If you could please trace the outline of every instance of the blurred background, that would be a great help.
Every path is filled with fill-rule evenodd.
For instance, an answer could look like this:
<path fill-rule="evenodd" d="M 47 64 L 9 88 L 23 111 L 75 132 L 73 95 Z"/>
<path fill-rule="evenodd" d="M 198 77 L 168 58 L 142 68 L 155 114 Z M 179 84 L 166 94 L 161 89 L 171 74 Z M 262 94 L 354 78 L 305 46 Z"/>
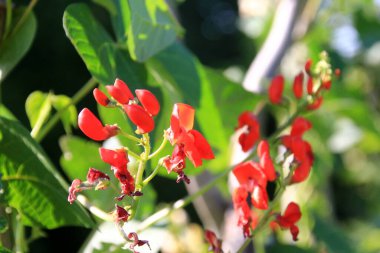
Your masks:
<path fill-rule="evenodd" d="M 311 176 L 307 182 L 293 187 L 287 192 L 287 196 L 298 201 L 302 207 L 303 218 L 300 224 L 301 236 L 296 248 L 273 246 L 270 241 L 266 243 L 268 252 L 380 252 L 380 114 L 380 0 L 313 0 L 305 1 L 243 0 L 188 0 L 176 1 L 168 1 L 185 31 L 183 42 L 205 65 L 220 70 L 227 78 L 252 90 L 267 83 L 270 76 L 281 71 L 289 81 L 301 70 L 307 58 L 317 59 L 319 53 L 324 49 L 329 53 L 333 66 L 341 69 L 342 74 L 339 80 L 334 82 L 331 91 L 326 96 L 322 108 L 308 118 L 312 121 L 314 129 L 304 137 L 312 143 L 316 154 L 316 163 Z M 65 9 L 70 3 L 81 2 L 87 3 L 99 21 L 111 32 L 110 18 L 103 8 L 91 1 L 41 0 L 36 4 L 37 32 L 29 52 L 2 83 L 3 102 L 20 120 L 25 126 L 29 126 L 24 103 L 29 94 L 36 90 L 71 96 L 89 79 L 90 75 L 81 59 L 66 36 L 62 26 L 62 16 Z M 77 252 L 90 233 L 87 229 L 70 227 L 43 231 L 44 235 L 30 243 L 30 252 L 59 252 Z M 260 80 L 245 79 L 248 69 L 270 37 L 280 36 L 281 49 L 275 44 L 272 48 L 274 52 L 265 52 L 273 62 L 265 69 L 258 70 Z M 175 201 L 186 194 L 185 187 L 165 178 L 161 178 L 154 183 L 158 203 Z M 42 145 L 58 168 L 62 152 L 57 140 L 64 134 L 64 129 L 58 126 L 43 140 Z M 192 223 L 193 232 L 198 234 L 201 220 L 194 208 L 189 207 L 184 222 Z M 89 96 L 76 107 L 96 107 Z M 289 238 L 283 234 L 279 244 L 289 244 Z M 284 22 L 283 30 L 275 27 L 276 19 Z M 27 5 L 29 1 L 14 1 L 14 5 Z M 168 252 L 186 252 L 186 249 L 177 249 Z M 171 185 L 177 187 L 178 191 L 170 190 Z M 283 31 L 287 35 L 281 38 Z M 284 25 L 289 21 L 289 26 Z"/>

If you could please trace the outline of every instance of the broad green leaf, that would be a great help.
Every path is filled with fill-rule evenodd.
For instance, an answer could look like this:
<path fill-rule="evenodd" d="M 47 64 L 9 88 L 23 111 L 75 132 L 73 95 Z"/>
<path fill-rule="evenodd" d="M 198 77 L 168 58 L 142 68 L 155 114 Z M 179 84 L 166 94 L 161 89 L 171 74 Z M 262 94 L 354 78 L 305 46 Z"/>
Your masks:
<path fill-rule="evenodd" d="M 96 20 L 88 7 L 85 4 L 79 3 L 68 6 L 64 13 L 63 22 L 66 34 L 74 46 L 86 65 L 90 73 L 102 84 L 110 84 L 114 82 L 115 78 L 119 77 L 128 83 L 132 88 L 145 84 L 146 75 L 144 66 L 136 63 L 131 60 L 127 51 L 114 43 L 111 37 L 105 30 Z"/>
<path fill-rule="evenodd" d="M 35 35 L 37 26 L 35 17 L 32 11 L 27 17 L 21 26 L 14 32 L 11 28 L 11 32 L 7 38 L 1 43 L 0 50 L 0 84 L 9 73 L 16 65 L 28 51 L 31 45 Z M 16 23 L 18 21 L 25 9 L 23 8 L 16 8 L 13 12 L 13 19 Z M 13 27 L 16 24 L 12 24 Z"/>
<path fill-rule="evenodd" d="M 1 179 L 4 186 L 4 192 L 3 196 L 8 205 L 16 209 L 21 215 L 21 220 L 25 225 L 36 226 L 50 229 L 70 225 L 90 227 L 93 223 L 86 211 L 77 204 L 70 205 L 67 201 L 67 194 L 68 185 L 55 169 L 40 146 L 31 138 L 29 132 L 17 122 L 0 117 L 0 131 L 2 135 L 0 142 L 0 173 L 3 175 Z"/>
<path fill-rule="evenodd" d="M 316 237 L 317 241 L 322 242 L 327 246 L 328 252 L 335 253 L 352 253 L 357 252 L 354 246 L 350 240 L 339 227 L 333 223 L 323 220 L 320 216 L 315 216 L 315 226 L 313 232 Z"/>
<path fill-rule="evenodd" d="M 70 97 L 63 95 L 53 95 L 51 98 L 51 102 L 53 107 L 59 112 L 57 113 L 61 113 L 60 117 L 64 128 L 66 133 L 71 133 L 71 126 L 76 127 L 77 125 L 77 114 L 78 114 L 75 106 L 74 105 L 70 105 L 72 101 Z"/>
<path fill-rule="evenodd" d="M 48 118 L 50 114 L 51 108 L 51 103 L 49 95 L 40 91 L 35 91 L 29 95 L 26 101 L 25 106 L 26 112 L 30 122 L 31 127 L 33 128 L 37 123 L 41 126 L 43 125 Z"/>
<path fill-rule="evenodd" d="M 17 121 L 16 117 L 13 114 L 4 104 L 0 104 L 0 116 L 1 116 L 8 119 Z"/>
<path fill-rule="evenodd" d="M 132 58 L 132 59 L 143 62 L 175 42 L 176 36 L 176 30 L 180 29 L 178 24 L 172 15 L 168 6 L 164 0 L 128 0 L 131 16 L 131 24 L 129 25 L 127 45 Z"/>
<path fill-rule="evenodd" d="M 60 160 L 60 164 L 65 172 L 71 180 L 77 178 L 83 180 L 85 180 L 89 168 L 95 168 L 109 175 L 112 183 L 116 186 L 119 185 L 113 176 L 109 165 L 103 162 L 100 157 L 99 152 L 100 144 L 91 141 L 87 141 L 81 138 L 72 136 L 65 136 L 60 139 L 59 143 L 63 154 Z M 96 191 L 89 190 L 81 192 L 88 196 L 95 205 L 107 210 L 114 206 L 114 197 L 120 194 L 110 187 L 109 189 Z"/>

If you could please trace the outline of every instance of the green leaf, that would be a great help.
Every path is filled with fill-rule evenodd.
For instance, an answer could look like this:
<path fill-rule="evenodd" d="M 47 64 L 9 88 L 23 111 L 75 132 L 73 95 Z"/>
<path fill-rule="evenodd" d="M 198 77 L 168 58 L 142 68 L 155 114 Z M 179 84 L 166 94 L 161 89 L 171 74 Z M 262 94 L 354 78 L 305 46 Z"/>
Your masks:
<path fill-rule="evenodd" d="M 25 225 L 36 226 L 50 229 L 67 225 L 72 225 L 89 227 L 93 225 L 92 221 L 85 210 L 76 203 L 70 206 L 67 200 L 67 194 L 68 185 L 58 173 L 45 154 L 42 149 L 30 136 L 28 131 L 17 122 L 0 117 L 0 131 L 2 135 L 0 142 L 0 172 L 2 175 L 2 182 L 4 186 L 4 200 L 21 214 L 21 220 Z"/>
<path fill-rule="evenodd" d="M 4 104 L 0 104 L 0 116 L 1 116 L 8 119 L 17 121 L 16 117 L 13 114 Z"/>
<path fill-rule="evenodd" d="M 315 253 L 316 251 L 311 249 L 307 249 L 296 247 L 298 246 L 289 245 L 275 244 L 275 245 L 271 247 L 268 249 L 268 253 Z"/>
<path fill-rule="evenodd" d="M 139 220 L 143 220 L 150 215 L 155 211 L 156 201 L 157 194 L 152 186 L 148 184 L 143 190 L 143 196 L 142 196 L 137 209 L 135 218 Z"/>
<path fill-rule="evenodd" d="M 34 128 L 37 123 L 42 126 L 48 118 L 50 114 L 51 108 L 51 103 L 50 99 L 49 94 L 41 92 L 42 91 L 35 91 L 29 95 L 26 101 L 25 106 L 26 112 L 30 122 L 31 127 Z"/>
<path fill-rule="evenodd" d="M 61 112 L 61 113 L 60 117 L 64 128 L 66 133 L 71 133 L 71 126 L 76 127 L 77 125 L 77 114 L 78 114 L 75 106 L 74 105 L 70 105 L 72 102 L 71 98 L 67 96 L 63 95 L 53 95 L 51 98 L 51 102 L 53 107 L 59 112 Z"/>
<path fill-rule="evenodd" d="M 110 36 L 100 24 L 96 21 L 89 8 L 84 4 L 79 3 L 68 6 L 64 13 L 63 22 L 66 34 L 85 63 L 89 71 L 94 77 L 98 81 L 103 84 L 112 84 L 117 77 L 122 79 L 129 84 L 132 88 L 145 83 L 146 75 L 144 66 L 136 63 L 131 60 L 126 50 L 116 45 Z"/>
<path fill-rule="evenodd" d="M 168 6 L 164 0 L 147 0 L 143 1 L 139 0 L 129 0 L 128 2 L 130 7 L 131 21 L 128 32 L 128 38 L 127 42 L 129 51 L 131 55 L 132 59 L 142 62 L 174 43 L 176 38 L 176 30 L 180 29 L 178 24 L 172 15 Z"/>
<path fill-rule="evenodd" d="M 83 180 L 85 180 L 89 168 L 95 168 L 109 175 L 110 175 L 111 181 L 114 185 L 118 185 L 117 181 L 111 174 L 110 166 L 102 161 L 99 154 L 99 149 L 101 146 L 97 143 L 91 141 L 87 141 L 81 138 L 72 136 L 65 136 L 60 139 L 59 143 L 63 154 L 60 160 L 61 166 L 70 179 L 72 180 L 76 178 Z M 104 190 L 94 191 L 90 190 L 81 192 L 89 197 L 93 204 L 107 210 L 114 206 L 114 197 L 120 194 L 111 188 Z"/>
<path fill-rule="evenodd" d="M 13 32 L 11 28 L 11 34 L 1 43 L 0 48 L 0 84 L 4 80 L 9 73 L 16 65 L 28 51 L 31 45 L 35 35 L 37 26 L 35 17 L 32 11 L 25 20 L 23 24 L 14 32 Z M 26 8 L 16 8 L 13 12 L 13 18 L 17 22 Z"/>

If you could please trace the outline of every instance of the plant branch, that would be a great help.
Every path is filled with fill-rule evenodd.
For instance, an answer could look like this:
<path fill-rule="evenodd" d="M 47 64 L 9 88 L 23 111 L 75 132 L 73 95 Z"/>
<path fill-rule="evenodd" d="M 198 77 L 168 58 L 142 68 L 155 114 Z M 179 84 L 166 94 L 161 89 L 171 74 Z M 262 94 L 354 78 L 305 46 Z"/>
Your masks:
<path fill-rule="evenodd" d="M 28 16 L 31 12 L 36 4 L 37 4 L 38 0 L 31 0 L 28 5 L 23 14 L 19 20 L 16 24 L 12 32 L 12 34 L 16 33 L 17 31 L 22 25 L 25 21 Z"/>
<path fill-rule="evenodd" d="M 87 209 L 94 215 L 101 219 L 105 221 L 113 221 L 115 220 L 113 216 L 109 213 L 107 213 L 95 206 L 83 195 L 79 194 L 77 197 L 77 200 Z"/>

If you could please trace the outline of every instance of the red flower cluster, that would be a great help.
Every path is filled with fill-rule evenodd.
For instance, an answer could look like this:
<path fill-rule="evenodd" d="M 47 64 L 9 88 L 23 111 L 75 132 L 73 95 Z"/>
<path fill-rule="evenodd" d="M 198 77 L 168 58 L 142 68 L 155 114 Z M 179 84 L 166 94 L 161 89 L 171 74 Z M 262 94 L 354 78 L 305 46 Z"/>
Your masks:
<path fill-rule="evenodd" d="M 276 217 L 276 220 L 271 223 L 271 227 L 276 228 L 278 224 L 281 229 L 290 229 L 290 231 L 292 235 L 293 240 L 296 241 L 298 240 L 299 229 L 297 225 L 294 224 L 300 220 L 301 216 L 301 212 L 299 207 L 296 203 L 292 202 L 290 203 L 289 203 L 283 215 L 278 214 Z"/>
<path fill-rule="evenodd" d="M 239 142 L 241 146 L 243 151 L 245 152 L 249 151 L 260 137 L 260 126 L 258 121 L 256 117 L 252 112 L 246 111 L 239 116 L 238 121 L 238 125 L 237 129 L 241 128 L 246 127 L 245 132 L 242 133 L 239 137 Z"/>
<path fill-rule="evenodd" d="M 166 137 L 174 147 L 172 155 L 164 160 L 164 165 L 168 172 L 169 173 L 173 171 L 178 174 L 177 182 L 183 180 L 189 184 L 189 180 L 183 172 L 183 170 L 186 166 L 185 159 L 186 157 L 192 162 L 195 167 L 202 166 L 202 159 L 214 159 L 214 154 L 209 144 L 202 134 L 193 128 L 195 111 L 194 108 L 186 104 L 178 103 L 174 105 L 170 123 L 170 127 L 167 131 Z"/>
<path fill-rule="evenodd" d="M 111 165 L 111 170 L 113 170 L 115 176 L 119 181 L 121 185 L 121 196 L 117 200 L 122 200 L 125 195 L 132 196 L 138 196 L 142 194 L 139 192 L 135 192 L 135 186 L 134 179 L 130 173 L 127 168 L 128 160 L 127 152 L 123 148 L 119 149 L 113 150 L 102 148 L 100 148 L 99 151 L 101 159 L 105 162 Z"/>
<path fill-rule="evenodd" d="M 105 106 L 109 106 L 114 105 L 118 103 L 122 106 L 129 118 L 137 127 L 137 132 L 140 134 L 149 133 L 154 129 L 155 125 L 153 117 L 159 113 L 160 109 L 160 105 L 157 99 L 154 94 L 147 90 L 143 89 L 134 90 L 137 98 L 135 98 L 127 85 L 120 79 L 116 79 L 113 85 L 107 85 L 106 88 L 108 92 L 111 96 L 116 102 L 111 101 L 105 94 L 98 89 L 94 89 L 93 94 L 95 99 L 100 105 Z M 138 100 L 142 104 L 140 105 L 136 104 Z"/>
<path fill-rule="evenodd" d="M 102 172 L 93 168 L 90 168 L 88 172 L 86 181 L 84 182 L 83 182 L 79 179 L 74 179 L 69 189 L 68 201 L 69 201 L 71 205 L 76 199 L 76 194 L 81 191 L 89 189 L 102 190 L 107 188 L 107 185 L 110 179 L 109 176 Z"/>
<path fill-rule="evenodd" d="M 283 144 L 294 156 L 292 166 L 296 166 L 292 178 L 292 183 L 296 183 L 304 181 L 310 173 L 311 168 L 313 164 L 314 158 L 311 146 L 308 142 L 302 139 L 303 134 L 312 127 L 311 123 L 302 117 L 297 117 L 294 121 L 292 125 L 290 135 L 286 135 L 281 138 Z"/>
<path fill-rule="evenodd" d="M 130 248 L 134 253 L 138 253 L 134 248 L 137 246 L 142 246 L 146 244 L 149 248 L 151 250 L 149 243 L 147 240 L 139 240 L 138 235 L 136 233 L 132 232 L 128 234 L 128 239 L 133 240 L 132 244 L 131 242 Z"/>
<path fill-rule="evenodd" d="M 238 216 L 238 225 L 243 227 L 244 236 L 250 236 L 250 228 L 255 228 L 257 221 L 257 215 L 251 211 L 251 209 L 247 200 L 248 194 L 250 194 L 251 203 L 255 208 L 264 210 L 268 208 L 268 195 L 266 190 L 267 182 L 276 180 L 276 173 L 269 151 L 269 145 L 267 141 L 261 141 L 258 145 L 258 155 L 260 159 L 260 163 L 258 163 L 251 161 L 239 164 L 234 168 L 233 173 L 237 179 L 240 185 L 235 191 L 233 197 L 234 209 Z"/>
<path fill-rule="evenodd" d="M 217 237 L 214 232 L 209 230 L 205 230 L 205 237 L 206 241 L 210 244 L 210 248 L 209 251 L 213 251 L 215 253 L 223 253 L 222 246 L 222 241 L 219 239 Z"/>

